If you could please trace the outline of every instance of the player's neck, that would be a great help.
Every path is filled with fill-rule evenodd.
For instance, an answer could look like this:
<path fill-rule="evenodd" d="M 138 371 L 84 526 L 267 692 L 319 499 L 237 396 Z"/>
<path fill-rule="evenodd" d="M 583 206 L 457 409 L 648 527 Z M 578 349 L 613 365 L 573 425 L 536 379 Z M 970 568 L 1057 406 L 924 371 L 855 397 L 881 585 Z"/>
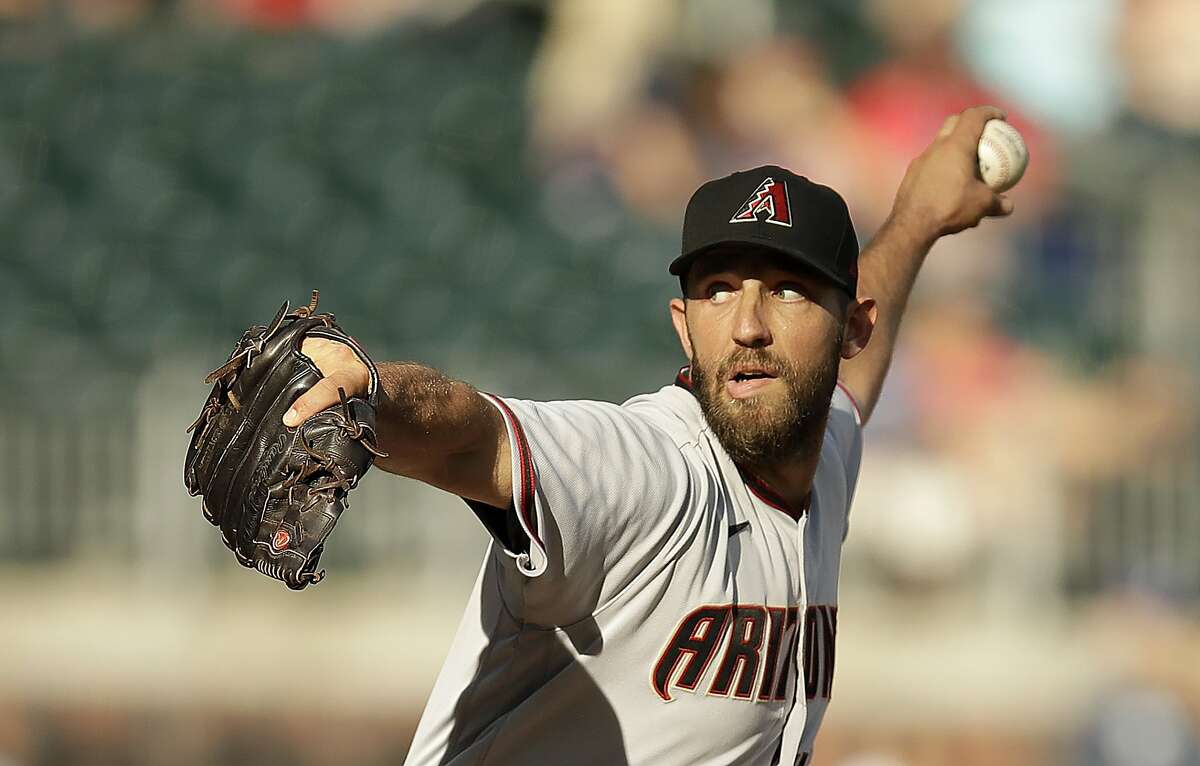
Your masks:
<path fill-rule="evenodd" d="M 754 476 L 768 485 L 789 507 L 799 509 L 804 507 L 811 489 L 819 458 L 819 451 L 805 450 L 804 452 L 786 460 L 771 464 L 746 466 L 745 469 Z"/>
<path fill-rule="evenodd" d="M 742 467 L 770 486 L 775 493 L 793 509 L 802 509 L 808 500 L 819 461 L 824 435 L 824 430 L 828 414 L 818 423 L 814 423 L 802 440 L 802 444 L 791 456 L 767 463 L 746 466 Z"/>

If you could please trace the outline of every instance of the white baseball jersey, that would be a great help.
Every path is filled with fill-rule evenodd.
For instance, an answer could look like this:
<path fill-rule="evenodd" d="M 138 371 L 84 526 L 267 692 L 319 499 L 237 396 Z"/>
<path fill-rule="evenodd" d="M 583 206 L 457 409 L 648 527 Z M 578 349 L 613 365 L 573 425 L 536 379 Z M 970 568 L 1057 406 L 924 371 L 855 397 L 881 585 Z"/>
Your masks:
<path fill-rule="evenodd" d="M 616 404 L 593 401 L 536 402 L 488 396 L 507 421 L 513 457 L 513 509 L 506 511 L 470 503 L 494 537 L 452 646 L 417 730 L 406 764 L 591 764 L 718 765 L 739 764 L 806 764 L 830 696 L 834 664 L 840 555 L 861 457 L 861 421 L 856 406 L 840 382 L 835 390 L 808 507 L 790 509 L 762 483 L 738 470 L 707 426 L 684 371 L 672 386 Z"/>

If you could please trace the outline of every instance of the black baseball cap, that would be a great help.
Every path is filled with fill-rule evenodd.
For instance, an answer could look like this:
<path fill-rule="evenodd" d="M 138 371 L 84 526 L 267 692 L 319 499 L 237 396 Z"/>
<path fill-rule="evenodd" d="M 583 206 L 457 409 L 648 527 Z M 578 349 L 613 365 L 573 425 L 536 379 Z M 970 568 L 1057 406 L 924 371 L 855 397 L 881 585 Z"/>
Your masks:
<path fill-rule="evenodd" d="M 836 191 L 776 165 L 766 165 L 706 182 L 691 197 L 684 216 L 681 254 L 670 265 L 669 272 L 684 281 L 688 269 L 696 257 L 714 248 L 727 245 L 766 249 L 782 254 L 831 281 L 854 298 L 857 290 L 858 243 L 846 202 Z"/>

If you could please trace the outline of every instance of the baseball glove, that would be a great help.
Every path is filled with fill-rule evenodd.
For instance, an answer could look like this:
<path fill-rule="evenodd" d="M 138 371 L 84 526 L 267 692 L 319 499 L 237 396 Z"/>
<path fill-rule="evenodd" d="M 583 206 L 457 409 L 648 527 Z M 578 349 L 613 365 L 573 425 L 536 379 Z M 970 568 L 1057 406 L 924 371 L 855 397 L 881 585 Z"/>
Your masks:
<path fill-rule="evenodd" d="M 316 313 L 318 292 L 314 290 L 309 305 L 290 312 L 286 301 L 269 325 L 248 328 L 236 345 L 227 362 L 205 377 L 214 386 L 198 418 L 187 430 L 192 433 L 183 475 L 190 495 L 202 495 L 205 519 L 220 528 L 222 540 L 242 564 L 283 582 L 296 591 L 323 579 L 324 571 L 316 571 L 324 544 L 347 504 L 347 496 L 377 456 L 384 456 L 377 447 L 375 423 L 378 384 L 377 369 L 359 345 L 336 325 L 332 313 Z M 293 402 L 323 377 L 319 370 L 300 350 L 305 337 L 319 337 L 344 343 L 356 352 L 371 372 L 367 398 L 349 397 L 339 388 L 341 402 L 295 427 L 284 426 L 281 418 Z"/>

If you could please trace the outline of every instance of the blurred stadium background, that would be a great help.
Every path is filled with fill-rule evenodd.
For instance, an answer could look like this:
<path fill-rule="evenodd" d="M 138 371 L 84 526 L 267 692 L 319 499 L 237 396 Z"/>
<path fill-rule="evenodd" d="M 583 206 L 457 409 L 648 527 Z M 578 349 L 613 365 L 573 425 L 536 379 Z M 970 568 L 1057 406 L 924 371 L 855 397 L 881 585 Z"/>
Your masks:
<path fill-rule="evenodd" d="M 236 568 L 180 482 L 185 430 L 207 391 L 202 382 L 246 324 L 267 320 L 284 298 L 303 304 L 311 287 L 379 359 L 417 358 L 495 392 L 538 398 L 621 398 L 668 383 L 680 359 L 665 312 L 683 204 L 701 180 L 760 162 L 779 162 L 844 192 L 865 242 L 883 218 L 905 165 L 930 139 L 945 115 L 980 101 L 1000 104 L 1029 139 L 1033 164 L 1014 196 L 1017 214 L 936 245 L 917 287 L 885 396 L 870 427 L 844 567 L 835 698 L 817 747 L 818 763 L 846 766 L 1013 764 L 1200 765 L 1200 434 L 1196 418 L 1200 352 L 1200 65 L 1200 6 L 1192 0 L 527 0 L 0 0 L 0 702 L 0 764 L 379 764 L 400 762 L 478 566 L 486 537 L 457 500 L 381 473 L 367 478 L 327 553 L 328 581 L 300 596 Z"/>

